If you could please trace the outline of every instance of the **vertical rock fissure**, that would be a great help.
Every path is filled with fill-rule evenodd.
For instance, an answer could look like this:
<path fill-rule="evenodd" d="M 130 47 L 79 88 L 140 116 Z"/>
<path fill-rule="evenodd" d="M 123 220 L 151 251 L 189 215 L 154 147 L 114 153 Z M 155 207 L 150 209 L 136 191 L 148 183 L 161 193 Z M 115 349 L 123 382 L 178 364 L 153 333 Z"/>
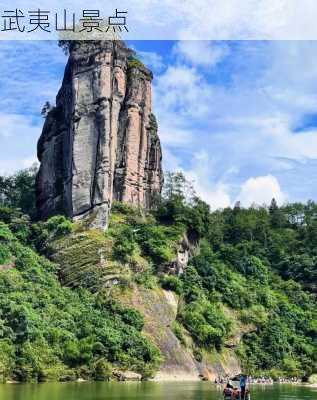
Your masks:
<path fill-rule="evenodd" d="M 144 139 L 143 141 L 144 125 L 144 117 L 142 112 L 140 110 L 140 130 L 139 134 L 140 138 L 139 147 L 138 166 L 137 176 L 138 184 L 138 188 L 143 188 L 143 183 L 144 175 L 142 178 L 142 174 L 141 169 L 144 169 L 144 164 L 142 159 L 143 153 L 143 145 Z M 143 201 L 143 199 L 139 199 L 139 201 Z M 140 196 L 140 189 L 138 192 Z"/>
<path fill-rule="evenodd" d="M 97 135 L 97 147 L 95 155 L 95 165 L 93 178 L 92 182 L 91 193 L 91 201 L 90 199 L 91 209 L 95 204 L 95 196 L 97 188 L 98 183 L 97 182 L 98 177 L 97 176 L 99 166 L 100 148 L 100 144 L 101 132 L 98 111 L 96 113 L 96 120 L 95 120 Z"/>

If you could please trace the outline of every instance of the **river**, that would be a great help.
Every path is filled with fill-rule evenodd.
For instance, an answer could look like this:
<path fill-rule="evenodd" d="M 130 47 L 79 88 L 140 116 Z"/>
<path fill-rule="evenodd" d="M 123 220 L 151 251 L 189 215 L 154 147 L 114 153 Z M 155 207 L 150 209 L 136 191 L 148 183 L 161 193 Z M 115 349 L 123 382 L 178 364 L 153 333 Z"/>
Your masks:
<path fill-rule="evenodd" d="M 10 384 L 0 385 L 0 400 L 107 400 L 196 400 L 218 400 L 222 399 L 221 392 L 221 388 L 217 389 L 215 386 L 208 382 L 188 383 L 178 383 L 172 382 L 168 383 L 146 382 L 139 383 L 135 382 L 119 383 L 93 382 L 84 382 L 80 383 L 55 383 L 33 384 Z M 251 390 L 251 400 L 308 400 L 317 399 L 317 389 L 307 387 L 287 385 L 280 385 L 276 384 L 271 386 L 253 386 Z"/>

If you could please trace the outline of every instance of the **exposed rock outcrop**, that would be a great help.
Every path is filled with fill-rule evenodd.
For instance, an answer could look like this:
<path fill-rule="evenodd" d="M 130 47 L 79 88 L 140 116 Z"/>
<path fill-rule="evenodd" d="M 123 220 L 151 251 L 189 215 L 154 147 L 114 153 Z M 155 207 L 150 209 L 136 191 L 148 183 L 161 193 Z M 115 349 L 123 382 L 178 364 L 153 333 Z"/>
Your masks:
<path fill-rule="evenodd" d="M 38 157 L 41 163 L 37 181 L 37 204 L 39 217 L 44 219 L 56 214 L 65 214 L 77 220 L 88 216 L 92 226 L 106 227 L 112 200 L 116 199 L 149 209 L 154 196 L 161 191 L 163 180 L 161 165 L 161 147 L 157 132 L 157 124 L 151 110 L 151 87 L 152 73 L 139 62 L 131 58 L 133 53 L 120 41 L 89 41 L 72 43 L 62 85 L 56 100 L 56 106 L 48 112 L 38 146 Z"/>
<path fill-rule="evenodd" d="M 193 254 L 197 246 L 198 242 L 198 238 L 196 234 L 189 232 L 190 233 L 185 233 L 178 244 L 177 254 L 175 259 L 172 261 L 164 264 L 160 266 L 159 271 L 165 273 L 176 275 L 182 275 L 188 264 L 189 259 Z"/>
<path fill-rule="evenodd" d="M 225 341 L 225 345 L 221 352 L 204 350 L 199 348 L 190 334 L 179 320 L 184 303 L 182 299 L 175 292 L 161 289 L 151 282 L 145 274 L 147 284 L 136 284 L 136 272 L 147 272 L 150 267 L 142 256 L 138 255 L 136 262 L 138 266 L 120 262 L 112 257 L 113 242 L 111 234 L 105 234 L 97 229 L 75 231 L 66 237 L 62 237 L 50 242 L 49 254 L 52 260 L 60 267 L 59 271 L 61 280 L 64 285 L 71 287 L 83 287 L 94 293 L 98 292 L 118 301 L 128 307 L 138 310 L 144 318 L 144 334 L 152 340 L 160 350 L 163 358 L 162 363 L 154 379 L 161 380 L 193 380 L 208 379 L 213 380 L 219 376 L 234 376 L 241 372 L 241 367 L 235 351 L 244 333 L 251 331 L 254 327 L 240 324 L 237 312 L 228 308 L 223 309 L 232 322 L 232 335 Z M 124 223 L 123 216 L 113 213 L 110 220 L 110 233 L 115 224 Z M 186 246 L 188 252 L 195 241 L 193 237 L 189 235 Z M 132 379 L 132 375 L 118 374 L 117 379 Z"/>
<path fill-rule="evenodd" d="M 126 371 L 114 370 L 112 374 L 114 378 L 118 380 L 119 381 L 141 381 L 142 377 L 142 375 L 132 371 Z"/>
<path fill-rule="evenodd" d="M 206 352 L 199 363 L 195 358 L 192 347 L 188 344 L 184 346 L 174 333 L 173 328 L 177 315 L 179 304 L 178 296 L 173 292 L 160 289 L 150 289 L 134 286 L 132 290 L 126 291 L 113 291 L 112 295 L 126 305 L 138 310 L 144 317 L 144 331 L 154 342 L 159 348 L 164 358 L 159 371 L 154 378 L 157 380 L 165 380 L 192 381 L 204 379 L 213 380 L 219 376 L 234 376 L 241 373 L 241 368 L 240 363 L 233 349 L 224 349 L 221 355 L 215 351 L 213 354 Z"/>

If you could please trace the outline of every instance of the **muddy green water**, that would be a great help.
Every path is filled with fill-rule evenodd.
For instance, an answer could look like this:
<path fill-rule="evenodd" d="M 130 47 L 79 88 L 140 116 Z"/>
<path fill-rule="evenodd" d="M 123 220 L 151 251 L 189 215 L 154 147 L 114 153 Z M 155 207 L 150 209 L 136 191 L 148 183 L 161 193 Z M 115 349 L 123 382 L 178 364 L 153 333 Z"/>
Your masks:
<path fill-rule="evenodd" d="M 63 383 L 29 384 L 12 384 L 0 385 L 0 399 L 3 400 L 105 400 L 173 400 L 218 400 L 222 399 L 221 390 L 216 388 L 208 382 L 192 383 L 156 383 L 152 382 L 138 383 L 102 383 L 104 382 L 90 383 Z M 254 386 L 251 390 L 251 399 L 254 400 L 308 400 L 317 399 L 317 389 L 305 387 L 286 385 L 275 385 L 271 386 Z"/>

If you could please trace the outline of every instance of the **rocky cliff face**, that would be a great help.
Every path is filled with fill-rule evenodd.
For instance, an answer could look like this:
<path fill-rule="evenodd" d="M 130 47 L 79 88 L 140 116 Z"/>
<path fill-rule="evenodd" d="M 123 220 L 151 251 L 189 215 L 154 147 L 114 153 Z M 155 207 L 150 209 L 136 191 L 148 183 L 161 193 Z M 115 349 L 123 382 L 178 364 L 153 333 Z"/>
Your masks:
<path fill-rule="evenodd" d="M 41 163 L 37 181 L 37 205 L 40 218 L 44 219 L 56 214 L 65 214 L 77 220 L 88 216 L 92 226 L 106 227 L 112 200 L 116 199 L 149 209 L 155 195 L 161 191 L 163 180 L 161 165 L 161 147 L 157 132 L 157 124 L 151 109 L 151 72 L 136 60 L 131 60 L 132 52 L 121 41 L 108 41 L 100 42 L 89 41 L 70 44 L 70 54 L 61 88 L 57 96 L 55 107 L 49 111 L 38 144 L 38 157 Z"/>
<path fill-rule="evenodd" d="M 163 356 L 163 361 L 159 371 L 155 376 L 155 380 L 170 381 L 192 381 L 206 379 L 213 381 L 220 376 L 228 376 L 232 377 L 241 373 L 241 366 L 234 350 L 235 346 L 227 347 L 221 354 L 216 352 L 211 353 L 204 351 L 201 361 L 197 361 L 194 356 L 192 339 L 188 335 L 186 344 L 180 342 L 175 333 L 173 327 L 176 320 L 179 306 L 179 300 L 177 296 L 174 292 L 157 289 L 148 289 L 134 285 L 133 290 L 122 292 L 113 292 L 113 296 L 118 298 L 121 302 L 127 306 L 138 310 L 144 317 L 144 331 L 153 341 L 159 348 Z M 239 343 L 240 338 L 236 338 L 235 344 Z"/>

